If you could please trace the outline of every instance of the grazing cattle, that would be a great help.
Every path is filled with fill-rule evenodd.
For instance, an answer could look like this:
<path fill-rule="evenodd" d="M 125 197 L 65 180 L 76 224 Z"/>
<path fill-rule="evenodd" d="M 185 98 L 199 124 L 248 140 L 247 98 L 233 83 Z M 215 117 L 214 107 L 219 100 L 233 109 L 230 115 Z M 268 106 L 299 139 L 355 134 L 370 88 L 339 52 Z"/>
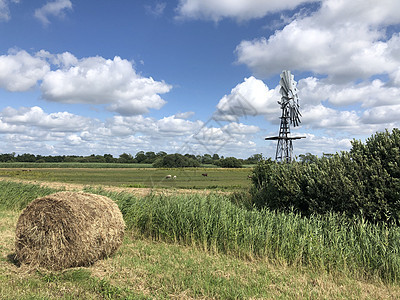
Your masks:
<path fill-rule="evenodd" d="M 173 176 L 173 179 L 176 179 L 176 176 Z"/>
<path fill-rule="evenodd" d="M 173 178 L 172 177 L 172 175 L 168 175 L 164 178 L 169 179 Z"/>
<path fill-rule="evenodd" d="M 202 173 L 202 176 L 207 177 L 209 175 L 206 173 Z"/>
<path fill-rule="evenodd" d="M 252 179 L 254 177 L 252 175 L 248 175 L 248 179 Z"/>

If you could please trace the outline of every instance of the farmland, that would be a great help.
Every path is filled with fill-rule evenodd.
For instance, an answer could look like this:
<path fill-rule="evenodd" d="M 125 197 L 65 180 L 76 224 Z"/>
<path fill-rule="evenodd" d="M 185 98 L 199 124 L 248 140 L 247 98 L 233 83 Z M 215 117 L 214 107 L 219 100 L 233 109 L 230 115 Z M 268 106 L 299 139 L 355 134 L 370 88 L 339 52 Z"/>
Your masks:
<path fill-rule="evenodd" d="M 399 278 L 399 258 L 391 249 L 398 249 L 399 233 L 397 228 L 378 227 L 358 221 L 351 224 L 334 215 L 327 218 L 303 218 L 295 214 L 250 211 L 234 206 L 225 195 L 211 193 L 207 196 L 199 194 L 161 195 L 135 196 L 128 191 L 123 193 L 107 192 L 100 186 L 109 186 L 111 181 L 118 186 L 125 184 L 110 178 L 105 181 L 98 180 L 95 187 L 85 186 L 84 191 L 107 195 L 117 202 L 123 213 L 128 230 L 123 245 L 114 256 L 86 268 L 78 268 L 57 272 L 41 270 L 32 272 L 13 264 L 13 240 L 16 221 L 22 208 L 35 198 L 52 193 L 61 188 L 63 182 L 55 188 L 7 181 L 0 181 L 0 252 L 0 293 L 4 299 L 108 298 L 112 299 L 213 298 L 280 298 L 287 299 L 300 298 L 395 299 L 400 297 Z M 12 170 L 2 170 L 2 172 L 19 172 L 29 180 L 40 182 L 39 178 L 56 183 L 56 176 L 48 170 L 36 174 L 32 171 Z M 74 174 L 81 179 L 73 182 L 81 182 L 94 175 L 83 169 Z M 3 173 L 3 179 L 16 180 L 20 175 Z M 221 176 L 220 183 L 226 185 L 230 178 Z M 162 174 L 176 170 L 157 170 Z M 115 176 L 119 169 L 107 175 Z M 165 190 L 174 191 L 172 185 Z M 225 171 L 217 168 L 215 172 Z"/>
<path fill-rule="evenodd" d="M 104 168 L 104 164 L 94 165 L 96 164 L 80 164 L 81 168 L 72 167 L 55 168 L 32 168 L 40 164 L 26 164 L 25 167 L 18 166 L 14 168 L 0 168 L 0 178 L 18 179 L 25 180 L 70 183 L 90 185 L 99 185 L 119 187 L 146 188 L 210 189 L 213 190 L 242 190 L 250 187 L 250 181 L 247 176 L 251 173 L 251 168 L 230 169 L 212 168 L 183 168 L 169 169 L 143 168 L 120 168 L 121 163 L 117 168 Z M 176 176 L 176 179 L 165 179 L 166 175 Z M 207 177 L 201 175 L 207 173 Z"/>

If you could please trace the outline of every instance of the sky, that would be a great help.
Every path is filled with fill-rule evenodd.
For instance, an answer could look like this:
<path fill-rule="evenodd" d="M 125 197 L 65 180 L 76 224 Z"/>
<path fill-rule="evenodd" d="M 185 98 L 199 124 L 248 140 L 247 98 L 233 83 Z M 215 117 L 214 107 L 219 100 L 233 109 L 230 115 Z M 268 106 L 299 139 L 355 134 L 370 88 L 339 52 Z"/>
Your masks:
<path fill-rule="evenodd" d="M 280 111 L 279 79 L 282 70 L 290 70 L 297 82 L 300 101 L 301 125 L 290 129 L 293 134 L 307 137 L 293 142 L 295 155 L 310 153 L 318 155 L 350 150 L 352 139 L 364 141 L 376 132 L 400 127 L 400 0 L 323 0 L 319 1 L 299 0 L 136 0 L 0 0 L 0 153 L 30 153 L 38 155 L 92 155 L 134 153 L 146 151 L 202 155 L 207 153 L 244 158 L 260 153 L 265 157 L 275 157 L 276 141 L 266 141 L 265 137 L 278 135 Z"/>

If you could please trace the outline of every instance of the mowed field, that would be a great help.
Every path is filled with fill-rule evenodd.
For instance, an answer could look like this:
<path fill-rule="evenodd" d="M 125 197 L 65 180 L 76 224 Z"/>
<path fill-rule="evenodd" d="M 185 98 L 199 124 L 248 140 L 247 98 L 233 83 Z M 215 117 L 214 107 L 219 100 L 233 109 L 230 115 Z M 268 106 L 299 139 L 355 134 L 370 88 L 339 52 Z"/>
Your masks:
<path fill-rule="evenodd" d="M 145 188 L 167 188 L 190 189 L 231 190 L 241 190 L 249 188 L 251 183 L 248 177 L 251 174 L 252 168 L 231 169 L 215 168 L 183 168 L 169 169 L 143 168 L 104 168 L 102 163 L 97 168 L 92 164 L 86 165 L 81 163 L 81 168 L 74 167 L 52 168 L 34 168 L 36 164 L 29 164 L 24 167 L 4 168 L 0 168 L 0 178 L 18 179 L 34 181 L 39 181 L 56 182 L 89 185 L 100 185 L 120 187 Z M 166 175 L 176 176 L 176 178 L 167 179 Z M 208 174 L 204 177 L 202 174 Z"/>

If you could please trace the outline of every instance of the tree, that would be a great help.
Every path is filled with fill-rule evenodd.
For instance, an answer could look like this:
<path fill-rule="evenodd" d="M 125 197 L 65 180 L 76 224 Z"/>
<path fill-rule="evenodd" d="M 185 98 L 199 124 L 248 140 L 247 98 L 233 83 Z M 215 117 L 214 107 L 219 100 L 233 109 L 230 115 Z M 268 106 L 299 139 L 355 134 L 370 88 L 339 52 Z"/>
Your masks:
<path fill-rule="evenodd" d="M 241 168 L 242 166 L 242 161 L 234 157 L 228 157 L 226 158 L 221 158 L 217 163 L 217 165 L 223 168 Z"/>
<path fill-rule="evenodd" d="M 301 163 L 315 163 L 318 159 L 318 157 L 317 156 L 310 153 L 305 153 L 307 154 L 300 154 L 299 157 Z"/>
<path fill-rule="evenodd" d="M 213 154 L 212 158 L 214 161 L 218 161 L 220 158 L 218 154 Z"/>
<path fill-rule="evenodd" d="M 116 161 L 116 159 L 114 159 L 113 155 L 109 154 L 104 154 L 103 156 L 106 163 L 111 163 Z"/>
<path fill-rule="evenodd" d="M 149 163 L 150 164 L 154 162 L 157 158 L 156 154 L 155 153 L 150 151 L 151 152 L 146 152 L 145 155 L 146 159 L 143 161 L 141 162 L 145 163 Z"/>
<path fill-rule="evenodd" d="M 13 152 L 14 153 L 6 154 L 0 154 L 0 162 L 11 162 L 15 161 L 15 153 Z"/>
<path fill-rule="evenodd" d="M 201 157 L 201 162 L 204 164 L 213 164 L 213 160 L 210 154 L 204 154 L 202 158 Z"/>
<path fill-rule="evenodd" d="M 124 153 L 119 156 L 118 162 L 123 163 L 134 163 L 134 159 L 131 154 Z"/>
<path fill-rule="evenodd" d="M 251 156 L 244 161 L 248 164 L 255 164 L 259 162 L 263 159 L 262 156 L 262 154 L 255 154 Z"/>
<path fill-rule="evenodd" d="M 136 153 L 135 158 L 135 162 L 139 163 L 143 163 L 146 159 L 147 158 L 145 154 L 144 155 L 144 151 L 140 151 Z"/>
<path fill-rule="evenodd" d="M 157 159 L 153 164 L 154 167 L 161 168 L 161 167 L 168 168 L 189 167 L 199 167 L 200 163 L 195 159 L 176 153 L 177 154 L 172 154 L 166 155 Z"/>

